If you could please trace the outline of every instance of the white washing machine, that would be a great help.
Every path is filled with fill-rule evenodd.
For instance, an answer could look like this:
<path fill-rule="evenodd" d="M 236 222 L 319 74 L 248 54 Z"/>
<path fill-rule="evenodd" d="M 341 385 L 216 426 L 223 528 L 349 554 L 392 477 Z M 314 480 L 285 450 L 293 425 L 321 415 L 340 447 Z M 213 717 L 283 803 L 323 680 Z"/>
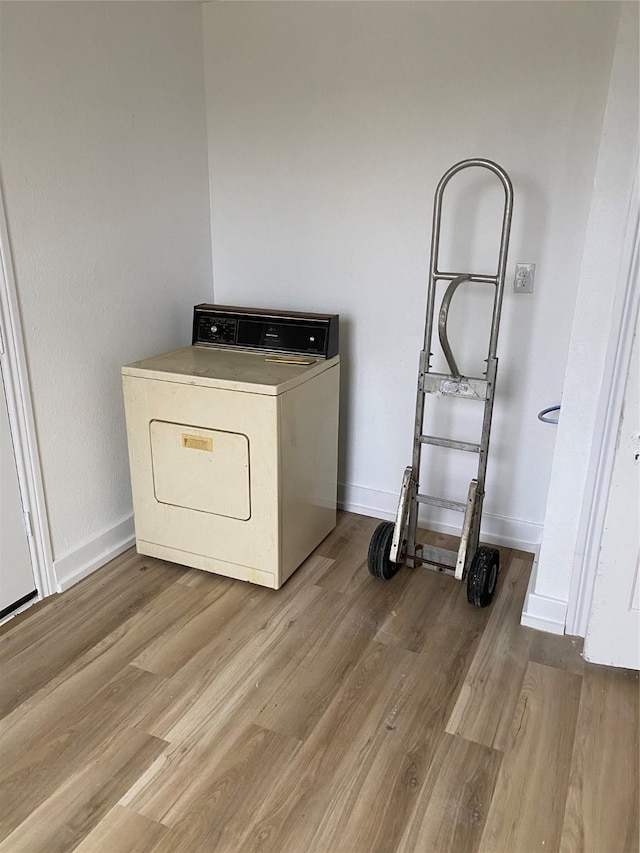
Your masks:
<path fill-rule="evenodd" d="M 122 370 L 137 549 L 139 553 L 278 589 L 336 524 L 339 369 L 337 315 L 300 314 L 199 304 L 194 310 L 193 345 L 129 365 Z"/>

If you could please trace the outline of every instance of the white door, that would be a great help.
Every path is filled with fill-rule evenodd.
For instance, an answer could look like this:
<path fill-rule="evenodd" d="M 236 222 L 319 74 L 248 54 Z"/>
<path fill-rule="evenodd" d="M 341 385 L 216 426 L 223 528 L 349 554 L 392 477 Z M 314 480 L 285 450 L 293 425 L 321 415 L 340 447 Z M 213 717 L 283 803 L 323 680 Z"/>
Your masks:
<path fill-rule="evenodd" d="M 640 353 L 638 339 L 638 320 L 636 319 L 635 332 L 614 461 L 611 483 L 591 610 L 585 639 L 584 656 L 588 661 L 622 667 L 640 669 L 640 388 Z"/>
<path fill-rule="evenodd" d="M 2 398 L 0 405 L 0 619 L 22 603 L 36 594 L 36 589 L 30 555 L 14 454 L 3 382 L 2 387 Z"/>

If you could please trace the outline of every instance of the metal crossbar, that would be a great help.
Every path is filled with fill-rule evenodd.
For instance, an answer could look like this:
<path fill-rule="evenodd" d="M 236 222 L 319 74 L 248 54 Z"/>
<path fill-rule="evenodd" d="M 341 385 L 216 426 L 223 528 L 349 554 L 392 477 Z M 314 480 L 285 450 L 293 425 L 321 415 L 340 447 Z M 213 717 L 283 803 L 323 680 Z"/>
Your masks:
<path fill-rule="evenodd" d="M 419 440 L 424 444 L 425 444 L 472 452 L 480 452 L 481 447 L 480 444 L 475 443 L 451 440 L 427 435 L 422 435 Z"/>
<path fill-rule="evenodd" d="M 466 503 L 428 495 L 424 494 L 417 494 L 415 498 L 417 502 L 447 509 L 464 512 L 466 509 Z"/>

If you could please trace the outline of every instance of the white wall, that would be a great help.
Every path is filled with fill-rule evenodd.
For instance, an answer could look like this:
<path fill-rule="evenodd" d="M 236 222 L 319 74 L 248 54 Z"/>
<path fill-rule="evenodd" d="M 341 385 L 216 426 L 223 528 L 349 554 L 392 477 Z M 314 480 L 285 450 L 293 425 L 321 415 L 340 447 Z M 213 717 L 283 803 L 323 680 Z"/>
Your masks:
<path fill-rule="evenodd" d="M 0 7 L 0 144 L 2 176 L 30 376 L 56 570 L 62 586 L 105 558 L 104 554 L 131 541 L 131 505 L 120 374 L 122 364 L 190 341 L 191 308 L 195 302 L 211 298 L 211 267 L 206 130 L 204 107 L 201 6 L 188 3 L 36 3 L 3 2 Z"/>
<path fill-rule="evenodd" d="M 501 358 L 485 506 L 485 536 L 527 547 L 540 541 L 556 431 L 535 419 L 541 407 L 560 402 L 585 231 L 619 13 L 619 4 L 590 2 L 266 3 L 206 3 L 204 24 L 215 297 L 217 302 L 340 312 L 343 374 L 340 477 L 344 505 L 378 516 L 393 513 L 402 473 L 410 458 L 417 361 L 422 340 L 432 201 L 438 177 L 458 159 L 481 156 L 497 160 L 512 176 L 516 198 L 509 269 L 518 261 L 537 263 L 535 294 L 515 296 L 507 287 L 499 352 Z M 498 195 L 485 180 L 472 180 L 465 200 L 453 185 L 448 210 L 457 227 L 444 246 L 456 267 L 492 268 L 489 258 L 497 230 L 491 219 Z M 486 328 L 478 317 L 487 304 L 485 291 L 452 309 L 453 340 L 469 373 L 473 355 L 481 357 Z M 439 456 L 423 489 L 464 499 L 472 471 L 468 461 Z M 437 401 L 430 432 L 469 439 L 479 426 L 479 413 L 462 402 L 453 414 L 445 401 Z M 430 522 L 460 523 L 443 514 Z"/>

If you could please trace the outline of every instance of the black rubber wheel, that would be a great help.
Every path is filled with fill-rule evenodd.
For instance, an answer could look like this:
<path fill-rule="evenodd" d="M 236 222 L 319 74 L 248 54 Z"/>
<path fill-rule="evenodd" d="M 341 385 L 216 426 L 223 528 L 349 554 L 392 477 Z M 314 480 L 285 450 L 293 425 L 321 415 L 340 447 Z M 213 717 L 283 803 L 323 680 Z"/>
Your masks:
<path fill-rule="evenodd" d="M 391 522 L 382 522 L 377 527 L 374 532 L 370 541 L 368 552 L 368 567 L 370 574 L 377 578 L 384 580 L 389 580 L 395 575 L 401 566 L 401 563 L 392 563 L 389 559 L 394 530 L 394 524 Z"/>
<path fill-rule="evenodd" d="M 497 549 L 481 546 L 477 550 L 470 567 L 467 579 L 467 599 L 470 604 L 477 607 L 485 607 L 490 604 L 495 591 L 499 569 L 499 553 Z"/>

